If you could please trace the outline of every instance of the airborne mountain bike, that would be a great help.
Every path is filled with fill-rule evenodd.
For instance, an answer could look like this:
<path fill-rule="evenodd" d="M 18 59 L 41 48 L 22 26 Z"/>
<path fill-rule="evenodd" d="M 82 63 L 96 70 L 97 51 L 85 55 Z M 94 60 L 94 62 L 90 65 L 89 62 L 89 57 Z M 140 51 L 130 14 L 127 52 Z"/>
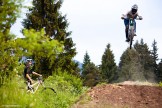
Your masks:
<path fill-rule="evenodd" d="M 45 86 L 43 82 L 42 77 L 38 77 L 36 82 L 35 83 L 31 85 L 30 82 L 27 82 L 27 88 L 28 88 L 27 92 L 32 93 L 34 94 L 38 89 L 40 85 L 41 85 L 43 89 L 42 88 L 42 92 L 49 91 L 54 92 L 52 93 L 56 93 L 57 92 L 53 89 L 55 88 Z"/>
<path fill-rule="evenodd" d="M 132 47 L 133 39 L 135 35 L 135 29 L 134 31 L 135 27 L 135 21 L 134 20 L 136 19 L 130 18 L 129 17 L 129 21 L 128 32 L 128 38 L 131 40 L 129 42 L 130 46 L 130 50 Z M 142 16 L 141 18 L 137 17 L 136 20 L 142 20 Z M 123 17 L 124 19 L 128 19 L 127 18 L 124 14 Z"/>

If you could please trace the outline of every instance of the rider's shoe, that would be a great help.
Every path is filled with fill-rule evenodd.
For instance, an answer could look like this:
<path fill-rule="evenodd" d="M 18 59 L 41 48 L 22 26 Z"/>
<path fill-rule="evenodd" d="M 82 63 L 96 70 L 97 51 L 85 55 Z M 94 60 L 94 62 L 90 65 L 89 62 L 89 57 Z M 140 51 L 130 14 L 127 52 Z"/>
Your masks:
<path fill-rule="evenodd" d="M 137 36 L 135 32 L 134 35 L 135 36 Z"/>
<path fill-rule="evenodd" d="M 126 42 L 129 42 L 130 40 L 131 39 L 126 39 Z"/>
<path fill-rule="evenodd" d="M 34 90 L 34 88 L 30 86 L 28 86 L 28 90 Z"/>

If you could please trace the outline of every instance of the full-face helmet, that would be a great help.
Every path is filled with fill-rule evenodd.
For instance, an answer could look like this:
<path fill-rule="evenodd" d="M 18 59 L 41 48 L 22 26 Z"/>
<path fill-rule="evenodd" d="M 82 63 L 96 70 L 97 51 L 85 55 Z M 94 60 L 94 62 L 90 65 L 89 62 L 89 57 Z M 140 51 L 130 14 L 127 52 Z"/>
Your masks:
<path fill-rule="evenodd" d="M 134 14 L 136 13 L 138 9 L 138 5 L 136 4 L 134 4 L 131 9 L 133 15 Z"/>

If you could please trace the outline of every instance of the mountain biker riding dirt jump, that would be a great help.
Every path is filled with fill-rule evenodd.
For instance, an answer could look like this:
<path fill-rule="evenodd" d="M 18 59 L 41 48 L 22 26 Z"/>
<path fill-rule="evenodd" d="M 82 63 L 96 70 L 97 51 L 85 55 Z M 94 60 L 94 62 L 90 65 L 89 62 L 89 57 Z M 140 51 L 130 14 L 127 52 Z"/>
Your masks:
<path fill-rule="evenodd" d="M 139 17 L 140 20 L 142 20 L 143 19 L 142 16 L 139 16 L 139 15 L 137 11 L 138 11 L 138 5 L 137 4 L 134 4 L 129 12 L 126 13 L 127 14 L 122 16 L 121 19 L 124 19 L 124 24 L 125 24 L 125 34 L 126 34 L 126 42 L 129 42 L 130 40 L 128 36 L 128 29 L 129 29 L 129 18 L 133 18 L 133 20 L 135 25 L 134 24 L 135 28 L 134 28 L 134 31 L 135 33 L 134 33 L 134 36 L 136 36 L 136 22 L 135 21 L 136 18 L 137 18 L 137 16 Z M 123 16 L 125 16 L 124 18 Z M 125 18 L 126 17 L 126 18 Z"/>

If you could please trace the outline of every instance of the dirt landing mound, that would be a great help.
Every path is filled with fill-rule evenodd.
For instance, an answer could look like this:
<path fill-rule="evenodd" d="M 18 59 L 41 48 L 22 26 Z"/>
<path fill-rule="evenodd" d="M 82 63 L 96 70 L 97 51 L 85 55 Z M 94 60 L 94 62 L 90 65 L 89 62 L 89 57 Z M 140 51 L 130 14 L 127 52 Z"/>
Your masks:
<path fill-rule="evenodd" d="M 162 108 L 162 87 L 151 86 L 143 85 L 122 84 L 120 84 L 116 85 L 110 84 L 107 84 L 103 85 L 97 86 L 88 91 L 88 93 L 81 97 L 81 99 L 71 108 Z M 89 99 L 85 99 L 85 97 L 89 97 Z"/>

